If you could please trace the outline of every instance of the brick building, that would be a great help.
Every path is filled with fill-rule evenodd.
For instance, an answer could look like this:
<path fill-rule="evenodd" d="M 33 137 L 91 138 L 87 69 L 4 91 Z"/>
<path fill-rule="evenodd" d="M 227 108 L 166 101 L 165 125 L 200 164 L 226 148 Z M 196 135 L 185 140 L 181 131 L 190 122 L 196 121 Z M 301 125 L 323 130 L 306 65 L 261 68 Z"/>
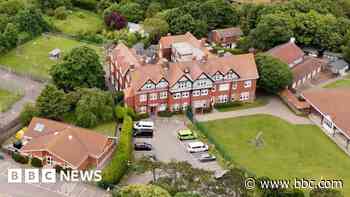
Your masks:
<path fill-rule="evenodd" d="M 237 43 L 242 35 L 243 35 L 243 33 L 239 27 L 229 27 L 231 28 L 219 29 L 213 30 L 210 34 L 210 41 L 214 43 L 219 44 L 224 47 L 229 48 L 235 48 Z"/>
<path fill-rule="evenodd" d="M 32 157 L 36 157 L 42 160 L 47 167 L 53 167 L 57 165 L 65 168 L 68 167 L 74 169 L 84 170 L 90 167 L 99 167 L 103 165 L 105 161 L 109 158 L 113 151 L 114 145 L 113 140 L 101 134 L 81 128 L 55 121 L 41 118 L 33 118 L 23 137 L 23 146 L 20 150 L 20 153 Z"/>
<path fill-rule="evenodd" d="M 167 110 L 174 111 L 183 110 L 190 106 L 196 109 L 208 108 L 217 103 L 222 103 L 232 101 L 238 101 L 249 102 L 255 99 L 256 82 L 258 78 L 258 74 L 253 54 L 248 54 L 236 55 L 226 54 L 222 57 L 211 54 L 203 44 L 203 40 L 197 40 L 190 32 L 183 35 L 161 37 L 159 53 L 160 61 L 155 64 L 148 64 L 144 63 L 142 57 L 137 56 L 135 52 L 124 45 L 120 44 L 112 51 L 109 58 L 110 62 L 110 80 L 116 90 L 123 90 L 125 94 L 125 103 L 141 113 L 154 113 Z"/>

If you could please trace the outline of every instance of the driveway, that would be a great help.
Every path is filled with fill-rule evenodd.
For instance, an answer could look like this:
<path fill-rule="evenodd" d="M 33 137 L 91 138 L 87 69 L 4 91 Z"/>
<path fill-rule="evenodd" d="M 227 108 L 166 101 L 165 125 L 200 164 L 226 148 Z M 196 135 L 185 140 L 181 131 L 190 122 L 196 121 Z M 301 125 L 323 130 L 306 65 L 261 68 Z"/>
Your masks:
<path fill-rule="evenodd" d="M 193 165 L 192 166 L 196 168 L 200 168 L 204 169 L 218 173 L 222 172 L 223 170 L 216 161 L 203 163 L 198 161 L 200 153 L 190 154 L 186 149 L 186 144 L 192 141 L 182 141 L 178 140 L 176 135 L 178 130 L 186 127 L 185 119 L 182 117 L 173 117 L 171 118 L 157 118 L 154 120 L 155 124 L 154 137 L 152 138 L 134 138 L 134 142 L 146 142 L 151 143 L 154 149 L 152 152 L 142 151 L 135 151 L 135 156 L 138 158 L 146 154 L 155 154 L 157 159 L 164 162 L 168 162 L 172 160 L 181 161 L 186 161 Z"/>
<path fill-rule="evenodd" d="M 0 128 L 4 125 L 13 120 L 19 115 L 24 105 L 28 102 L 34 102 L 36 98 L 40 93 L 45 84 L 37 82 L 25 77 L 19 76 L 15 74 L 2 69 L 0 69 L 0 88 L 3 89 L 10 91 L 19 92 L 23 93 L 24 95 L 21 99 L 12 106 L 10 110 L 6 111 L 7 112 L 0 113 Z"/>
<path fill-rule="evenodd" d="M 260 107 L 253 108 L 242 110 L 233 111 L 225 112 L 220 112 L 216 111 L 211 113 L 197 115 L 195 116 L 197 120 L 202 122 L 207 121 L 220 119 L 231 118 L 242 116 L 246 116 L 258 114 L 266 114 L 275 116 L 283 119 L 293 124 L 314 124 L 306 117 L 298 116 L 293 113 L 278 97 L 274 96 L 269 99 L 269 103 L 267 105 Z"/>
<path fill-rule="evenodd" d="M 16 163 L 9 158 L 5 160 L 0 160 L 0 197 L 34 197 L 32 196 L 41 197 L 94 197 L 106 197 L 110 195 L 104 191 L 94 186 L 82 183 L 72 183 L 66 182 L 48 183 L 27 184 L 21 183 L 7 183 L 7 173 L 8 169 L 13 168 L 22 168 L 24 167 Z"/>

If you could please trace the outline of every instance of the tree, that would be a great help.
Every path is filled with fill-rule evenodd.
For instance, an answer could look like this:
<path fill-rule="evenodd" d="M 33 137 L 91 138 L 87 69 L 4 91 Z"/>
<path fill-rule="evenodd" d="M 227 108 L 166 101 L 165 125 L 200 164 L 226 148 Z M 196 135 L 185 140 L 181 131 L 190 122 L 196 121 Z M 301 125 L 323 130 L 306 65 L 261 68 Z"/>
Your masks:
<path fill-rule="evenodd" d="M 111 12 L 109 15 L 105 16 L 105 23 L 110 29 L 114 29 L 119 30 L 126 27 L 127 23 L 126 19 L 123 16 L 116 12 Z"/>
<path fill-rule="evenodd" d="M 258 85 L 266 91 L 270 93 L 276 94 L 277 93 L 284 88 L 290 85 L 291 85 L 293 78 L 291 71 L 288 65 L 273 57 L 268 55 L 262 54 L 258 54 L 256 57 L 256 62 L 257 64 L 260 77 L 258 81 Z"/>
<path fill-rule="evenodd" d="M 33 117 L 39 116 L 39 112 L 37 108 L 36 108 L 34 104 L 30 103 L 27 103 L 22 110 L 20 114 L 20 120 L 23 126 L 24 125 L 29 125 L 29 124 Z"/>
<path fill-rule="evenodd" d="M 64 114 L 69 111 L 69 107 L 65 99 L 65 93 L 61 90 L 57 89 L 57 87 L 51 84 L 48 84 L 42 91 L 36 101 L 36 107 L 40 116 L 48 118 L 57 120 L 62 119 L 63 114 Z"/>
<path fill-rule="evenodd" d="M 19 31 L 23 31 L 28 33 L 32 36 L 35 36 L 40 34 L 43 32 L 49 31 L 50 27 L 49 25 L 44 19 L 40 11 L 34 8 L 28 8 L 30 9 L 25 9 L 18 12 L 16 19 L 19 29 Z"/>
<path fill-rule="evenodd" d="M 179 15 L 176 17 L 171 19 L 168 23 L 169 23 L 170 31 L 173 34 L 177 34 L 175 35 L 182 34 L 183 34 L 187 32 L 191 32 L 192 31 L 194 26 L 195 26 L 195 20 L 190 14 L 186 14 L 184 15 Z"/>
<path fill-rule="evenodd" d="M 132 22 L 137 23 L 143 20 L 144 18 L 144 12 L 140 4 L 132 2 L 128 2 L 124 3 L 118 4 L 113 4 L 108 8 L 106 9 L 105 13 L 112 12 L 117 12 L 121 14 L 123 16 L 129 21 Z"/>
<path fill-rule="evenodd" d="M 158 42 L 158 41 L 162 35 L 163 36 L 167 34 L 169 30 L 169 26 L 167 22 L 166 21 L 159 18 L 148 18 L 144 21 L 143 25 L 146 32 L 150 34 L 149 35 L 151 39 L 152 42 Z"/>
<path fill-rule="evenodd" d="M 18 39 L 18 31 L 16 27 L 13 23 L 8 23 L 5 30 L 3 34 L 3 38 L 4 38 L 6 42 L 5 41 L 7 49 L 9 49 L 13 48 L 17 45 Z"/>
<path fill-rule="evenodd" d="M 157 13 L 161 11 L 162 8 L 160 3 L 158 2 L 152 2 L 148 7 L 146 11 L 145 17 L 146 16 L 148 18 L 154 17 Z"/>
<path fill-rule="evenodd" d="M 71 0 L 37 0 L 38 3 L 41 9 L 44 10 L 50 9 L 54 10 L 59 7 L 66 6 L 64 7 L 69 7 L 69 9 L 72 5 Z"/>
<path fill-rule="evenodd" d="M 339 191 L 332 189 L 314 189 L 310 191 L 310 197 L 343 197 L 342 193 Z"/>
<path fill-rule="evenodd" d="M 269 49 L 277 45 L 287 41 L 294 35 L 293 31 L 295 26 L 293 18 L 289 14 L 280 13 L 278 14 L 270 14 L 262 16 L 261 20 L 260 20 L 255 29 L 252 30 L 249 35 L 249 39 L 253 46 L 253 47 L 264 50 Z"/>
<path fill-rule="evenodd" d="M 52 67 L 50 71 L 51 76 L 54 83 L 57 87 L 66 91 L 71 91 L 75 88 L 80 87 L 90 88 L 95 87 L 103 89 L 105 88 L 105 81 L 104 77 L 105 73 L 102 66 L 97 53 L 92 49 L 86 46 L 82 46 L 73 49 L 70 53 L 65 56 L 62 63 L 57 64 Z"/>
<path fill-rule="evenodd" d="M 130 185 L 122 187 L 119 191 L 113 193 L 113 197 L 132 197 L 136 196 L 141 197 L 171 197 L 171 195 L 165 190 L 160 187 L 153 185 L 146 185 L 136 184 L 134 185 Z"/>

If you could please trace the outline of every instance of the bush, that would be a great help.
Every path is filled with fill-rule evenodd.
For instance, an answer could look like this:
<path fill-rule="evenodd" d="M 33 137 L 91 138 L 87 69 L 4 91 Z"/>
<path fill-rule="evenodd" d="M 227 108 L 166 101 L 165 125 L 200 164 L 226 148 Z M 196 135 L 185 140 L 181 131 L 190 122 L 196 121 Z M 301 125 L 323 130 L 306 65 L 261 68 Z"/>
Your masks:
<path fill-rule="evenodd" d="M 98 4 L 97 0 L 72 0 L 73 5 L 80 8 L 90 10 L 95 10 L 97 8 L 97 4 Z"/>
<path fill-rule="evenodd" d="M 43 163 L 42 160 L 39 159 L 35 157 L 34 156 L 31 160 L 31 165 L 34 167 L 40 168 L 43 167 Z"/>
<path fill-rule="evenodd" d="M 149 114 L 147 113 L 140 113 L 142 114 L 137 114 L 134 120 L 135 121 L 139 121 L 140 120 L 149 118 Z"/>
<path fill-rule="evenodd" d="M 170 117 L 174 115 L 174 113 L 168 110 L 164 110 L 166 111 L 162 111 L 158 112 L 158 116 L 163 117 Z"/>
<path fill-rule="evenodd" d="M 19 163 L 23 164 L 27 164 L 29 160 L 28 157 L 24 156 L 21 155 L 17 153 L 13 153 L 12 156 L 13 160 Z"/>
<path fill-rule="evenodd" d="M 21 141 L 19 140 L 15 142 L 14 141 L 13 145 L 15 148 L 20 149 L 21 149 L 23 145 Z"/>
<path fill-rule="evenodd" d="M 131 160 L 133 147 L 132 144 L 132 122 L 133 124 L 131 117 L 127 116 L 125 116 L 118 144 L 118 149 L 114 154 L 110 163 L 103 169 L 102 174 L 102 181 L 97 185 L 99 186 L 106 189 L 106 188 L 118 183 L 121 179 L 128 169 L 128 162 Z"/>
<path fill-rule="evenodd" d="M 97 34 L 94 32 L 79 32 L 76 36 L 77 39 L 83 41 L 99 44 L 102 44 L 104 41 L 104 37 L 101 35 Z"/>
<path fill-rule="evenodd" d="M 236 102 L 219 103 L 214 104 L 214 107 L 219 109 L 221 108 L 225 108 L 238 107 L 243 105 L 243 103 L 239 101 L 234 101 Z"/>
<path fill-rule="evenodd" d="M 61 6 L 61 7 L 56 8 L 54 12 L 55 19 L 56 18 L 60 20 L 63 20 L 67 18 L 68 14 L 68 13 L 65 6 Z"/>
<path fill-rule="evenodd" d="M 118 122 L 122 122 L 126 114 L 126 109 L 123 107 L 119 105 L 117 106 L 116 106 L 115 110 L 115 114 Z"/>

